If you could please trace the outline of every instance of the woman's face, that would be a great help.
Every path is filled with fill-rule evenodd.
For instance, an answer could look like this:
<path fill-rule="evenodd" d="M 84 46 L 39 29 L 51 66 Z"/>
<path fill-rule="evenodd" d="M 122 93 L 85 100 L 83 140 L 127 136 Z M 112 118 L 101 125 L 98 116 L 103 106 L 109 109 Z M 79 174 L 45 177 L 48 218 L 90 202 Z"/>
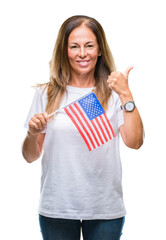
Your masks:
<path fill-rule="evenodd" d="M 81 25 L 73 30 L 70 34 L 68 40 L 68 55 L 69 61 L 71 68 L 71 75 L 73 72 L 80 75 L 94 72 L 98 57 L 100 55 L 99 50 L 99 48 L 95 34 L 86 26 L 85 25 Z"/>

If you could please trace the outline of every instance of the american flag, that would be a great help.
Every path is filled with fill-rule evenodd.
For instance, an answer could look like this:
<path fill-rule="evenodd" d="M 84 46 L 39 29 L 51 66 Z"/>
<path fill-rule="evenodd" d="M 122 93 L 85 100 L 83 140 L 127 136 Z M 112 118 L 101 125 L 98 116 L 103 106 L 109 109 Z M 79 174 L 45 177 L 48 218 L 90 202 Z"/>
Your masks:
<path fill-rule="evenodd" d="M 91 151 L 98 147 L 107 142 L 111 139 L 115 137 L 115 135 L 112 127 L 107 117 L 105 112 L 96 96 L 93 92 L 92 92 L 87 95 L 76 101 L 65 107 L 64 110 L 66 113 L 70 118 L 82 137 L 88 148 L 90 152 Z"/>

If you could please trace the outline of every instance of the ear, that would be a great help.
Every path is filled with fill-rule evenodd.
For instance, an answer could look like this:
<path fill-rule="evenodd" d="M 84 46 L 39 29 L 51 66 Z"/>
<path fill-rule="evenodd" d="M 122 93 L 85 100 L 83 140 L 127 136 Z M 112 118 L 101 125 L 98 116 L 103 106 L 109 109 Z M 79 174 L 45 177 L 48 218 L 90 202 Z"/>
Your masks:
<path fill-rule="evenodd" d="M 100 50 L 99 49 L 98 56 L 101 56 L 102 55 Z"/>

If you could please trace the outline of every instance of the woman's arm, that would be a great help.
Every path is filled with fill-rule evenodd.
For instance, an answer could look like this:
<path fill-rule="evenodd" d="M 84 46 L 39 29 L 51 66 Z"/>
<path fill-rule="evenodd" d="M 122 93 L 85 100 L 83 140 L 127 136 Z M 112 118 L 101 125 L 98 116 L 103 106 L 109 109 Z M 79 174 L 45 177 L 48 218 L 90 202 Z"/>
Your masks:
<path fill-rule="evenodd" d="M 124 142 L 128 147 L 136 149 L 140 148 L 143 143 L 143 126 L 141 118 L 138 111 L 136 107 L 135 108 L 132 112 L 127 112 L 125 111 L 123 112 L 124 116 L 124 124 L 120 126 L 119 130 L 121 135 Z M 124 74 L 123 74 L 119 72 L 112 72 L 107 81 L 109 87 L 112 89 L 119 95 L 122 105 L 129 101 L 133 101 L 133 97 L 128 85 L 128 77 L 130 70 L 134 68 L 132 67 L 128 67 L 130 68 L 127 68 Z"/>
<path fill-rule="evenodd" d="M 124 120 L 124 124 L 120 126 L 119 130 L 122 138 L 125 144 L 129 147 L 135 149 L 139 149 L 143 143 L 143 126 L 141 118 L 138 111 L 136 107 L 135 108 L 132 112 L 123 111 Z M 123 106 L 126 102 L 130 101 L 133 101 L 133 98 L 131 92 L 126 93 L 125 95 L 121 95 L 120 98 Z"/>
<path fill-rule="evenodd" d="M 45 128 L 49 119 L 49 117 L 47 113 L 46 112 L 41 114 L 36 114 L 30 119 L 29 124 L 29 130 L 27 135 L 23 143 L 22 149 L 22 153 L 26 161 L 30 163 L 36 160 L 41 156 L 43 144 L 45 136 L 45 133 L 41 133 Z"/>
<path fill-rule="evenodd" d="M 25 139 L 23 144 L 22 151 L 23 156 L 28 163 L 30 163 L 36 160 L 41 156 L 43 143 L 44 141 L 45 135 L 44 133 L 40 133 L 36 135 L 31 135 L 28 131 L 28 133 Z"/>

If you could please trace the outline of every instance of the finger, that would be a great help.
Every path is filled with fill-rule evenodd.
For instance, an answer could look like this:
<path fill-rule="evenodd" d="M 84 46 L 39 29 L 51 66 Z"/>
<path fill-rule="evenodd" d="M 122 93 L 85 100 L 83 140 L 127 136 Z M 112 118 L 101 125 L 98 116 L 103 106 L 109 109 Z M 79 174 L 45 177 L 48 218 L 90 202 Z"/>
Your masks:
<path fill-rule="evenodd" d="M 111 90 L 112 89 L 112 85 L 110 84 L 108 84 L 108 86 Z"/>
<path fill-rule="evenodd" d="M 37 128 L 35 128 L 31 126 L 29 126 L 29 130 L 28 131 L 33 135 L 34 135 L 38 134 L 41 130 Z"/>
<path fill-rule="evenodd" d="M 112 71 L 110 75 L 108 76 L 115 76 L 117 73 L 117 71 Z"/>
<path fill-rule="evenodd" d="M 107 83 L 112 83 L 117 81 L 117 78 L 113 77 L 107 79 Z"/>
<path fill-rule="evenodd" d="M 107 82 L 112 80 L 115 76 L 111 75 L 109 75 L 107 79 Z"/>
<path fill-rule="evenodd" d="M 39 114 L 39 116 L 38 114 L 36 118 L 40 121 L 39 125 L 40 123 L 41 127 L 46 127 L 47 121 L 45 118 L 43 114 Z"/>
<path fill-rule="evenodd" d="M 33 121 L 31 119 L 29 122 L 29 128 L 35 129 L 39 129 L 38 125 Z"/>
<path fill-rule="evenodd" d="M 112 81 L 108 82 L 108 85 L 110 89 L 113 89 L 116 84 L 116 79 L 115 81 L 113 80 L 114 81 L 110 80 Z"/>
<path fill-rule="evenodd" d="M 129 74 L 129 72 L 135 67 L 131 66 L 129 67 L 125 70 L 124 74 L 126 77 L 127 79 Z"/>
<path fill-rule="evenodd" d="M 122 73 L 117 71 L 116 72 L 112 72 L 111 75 L 113 77 L 119 77 Z"/>
<path fill-rule="evenodd" d="M 31 122 L 32 120 L 38 127 L 40 130 L 42 127 L 42 123 L 40 119 L 39 120 L 39 116 L 35 115 L 35 116 L 31 118 Z"/>
<path fill-rule="evenodd" d="M 49 116 L 47 112 L 43 112 L 42 114 L 44 117 L 46 122 L 49 122 Z"/>

